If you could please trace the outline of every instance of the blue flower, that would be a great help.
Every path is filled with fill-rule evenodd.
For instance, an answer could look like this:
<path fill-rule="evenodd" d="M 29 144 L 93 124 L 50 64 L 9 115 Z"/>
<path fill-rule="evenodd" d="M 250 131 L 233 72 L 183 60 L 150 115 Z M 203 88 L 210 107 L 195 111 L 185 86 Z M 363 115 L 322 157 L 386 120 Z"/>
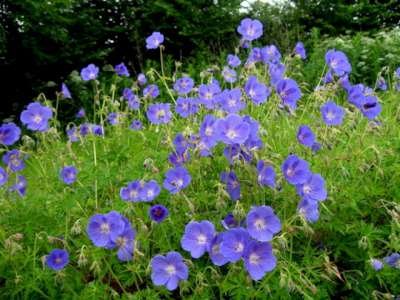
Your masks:
<path fill-rule="evenodd" d="M 99 72 L 99 68 L 93 64 L 89 64 L 89 65 L 81 70 L 81 77 L 84 81 L 88 81 L 93 80 L 97 78 Z"/>
<path fill-rule="evenodd" d="M 65 183 L 69 185 L 73 184 L 76 180 L 78 171 L 77 170 L 74 166 L 66 166 L 62 168 L 60 172 L 60 177 L 64 182 Z"/>
<path fill-rule="evenodd" d="M 13 123 L 5 123 L 7 124 L 2 124 L 0 127 L 0 144 L 7 145 L 5 146 L 10 146 L 17 142 L 19 140 L 21 133 L 21 131 L 19 127 Z"/>
<path fill-rule="evenodd" d="M 186 225 L 184 234 L 181 240 L 181 247 L 185 250 L 189 252 L 193 258 L 199 258 L 208 250 L 211 243 L 215 235 L 215 229 L 213 224 L 206 220 L 200 222 L 192 221 Z"/>
<path fill-rule="evenodd" d="M 332 101 L 328 101 L 322 106 L 321 107 L 321 113 L 325 124 L 330 125 L 337 126 L 342 124 L 345 112 L 343 108 L 342 107 L 337 105 Z"/>
<path fill-rule="evenodd" d="M 69 255 L 67 251 L 63 249 L 53 249 L 46 257 L 45 262 L 46 260 L 46 265 L 51 269 L 57 271 L 59 271 L 63 269 L 69 262 Z"/>
<path fill-rule="evenodd" d="M 150 36 L 146 38 L 146 48 L 149 49 L 157 49 L 164 41 L 164 35 L 159 32 L 153 32 Z"/>
<path fill-rule="evenodd" d="M 42 132 L 47 131 L 49 127 L 48 122 L 52 117 L 53 115 L 52 111 L 49 107 L 41 105 L 39 102 L 33 102 L 28 105 L 26 110 L 22 111 L 20 118 L 22 123 L 26 125 L 30 130 Z"/>
<path fill-rule="evenodd" d="M 117 75 L 122 76 L 124 76 L 129 77 L 130 75 L 130 74 L 127 68 L 123 62 L 121 62 L 121 63 L 115 66 L 114 69 L 117 74 Z"/>
<path fill-rule="evenodd" d="M 262 23 L 258 20 L 254 19 L 246 18 L 241 21 L 241 22 L 237 29 L 237 32 L 241 35 L 244 40 L 248 41 L 252 41 L 259 38 L 263 33 L 263 27 Z"/>

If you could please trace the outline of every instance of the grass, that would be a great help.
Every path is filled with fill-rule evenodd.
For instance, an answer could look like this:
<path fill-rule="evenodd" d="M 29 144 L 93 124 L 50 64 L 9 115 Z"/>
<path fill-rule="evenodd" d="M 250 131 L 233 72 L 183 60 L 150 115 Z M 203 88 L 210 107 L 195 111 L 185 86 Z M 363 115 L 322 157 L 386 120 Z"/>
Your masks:
<path fill-rule="evenodd" d="M 241 182 L 242 196 L 240 202 L 231 202 L 219 178 L 220 172 L 229 170 L 229 162 L 223 157 L 221 145 L 214 151 L 214 156 L 201 159 L 195 152 L 187 166 L 193 180 L 188 188 L 176 195 L 170 195 L 165 189 L 154 202 L 169 207 L 170 216 L 160 224 L 152 223 L 148 216 L 149 203 L 126 203 L 119 198 L 119 189 L 133 179 L 156 179 L 161 185 L 164 173 L 171 168 L 166 158 L 172 149 L 171 141 L 177 132 L 196 132 L 205 111 L 190 119 L 175 118 L 172 125 L 157 126 L 146 124 L 142 131 L 130 131 L 128 119 L 118 126 L 107 126 L 105 138 L 89 136 L 76 143 L 67 143 L 59 130 L 53 129 L 32 139 L 25 139 L 20 148 L 28 154 L 26 169 L 22 173 L 28 180 L 27 197 L 21 198 L 3 188 L 0 193 L 0 299 L 106 299 L 110 298 L 139 299 L 181 298 L 190 299 L 323 299 L 332 298 L 355 299 L 390 299 L 390 295 L 400 294 L 399 270 L 387 267 L 378 273 L 371 268 L 369 261 L 372 257 L 381 258 L 392 252 L 400 251 L 400 138 L 398 93 L 392 91 L 379 94 L 383 109 L 379 125 L 369 121 L 345 102 L 344 96 L 333 91 L 315 92 L 304 86 L 304 95 L 294 116 L 279 108 L 276 94 L 265 104 L 259 107 L 249 104 L 244 112 L 260 122 L 264 148 L 255 154 L 256 158 L 270 161 L 278 173 L 278 189 L 261 188 L 257 185 L 255 161 L 250 164 L 236 163 L 233 167 Z M 257 283 L 250 280 L 241 262 L 220 267 L 213 266 L 207 255 L 195 261 L 179 245 L 186 224 L 192 220 L 211 220 L 219 231 L 223 230 L 220 221 L 229 211 L 239 218 L 245 217 L 251 205 L 271 205 L 283 223 L 282 232 L 273 239 L 273 247 L 278 260 L 278 267 Z M 280 172 L 281 163 L 291 153 L 295 153 L 310 163 L 312 171 L 321 174 L 327 182 L 328 198 L 321 206 L 319 222 L 313 224 L 306 223 L 295 211 L 299 200 L 294 188 L 284 181 Z M 87 220 L 95 213 L 105 213 L 115 209 L 131 221 L 137 232 L 134 261 L 126 263 L 119 262 L 114 251 L 96 248 L 87 237 L 86 230 Z M 151 283 L 149 262 L 155 254 L 164 254 L 172 249 L 184 254 L 190 273 L 188 281 L 181 283 L 180 289 L 170 293 L 163 287 L 156 287 Z M 331 97 L 346 108 L 346 118 L 341 127 L 326 127 L 320 117 L 319 106 Z M 62 272 L 54 272 L 44 266 L 43 259 L 53 248 L 66 248 L 70 254 L 70 263 Z M 297 128 L 303 124 L 310 125 L 323 147 L 316 155 L 296 141 Z M 66 185 L 58 178 L 61 167 L 72 164 L 79 168 L 78 181 L 70 187 Z M 109 101 L 112 93 L 104 88 L 102 96 Z"/>

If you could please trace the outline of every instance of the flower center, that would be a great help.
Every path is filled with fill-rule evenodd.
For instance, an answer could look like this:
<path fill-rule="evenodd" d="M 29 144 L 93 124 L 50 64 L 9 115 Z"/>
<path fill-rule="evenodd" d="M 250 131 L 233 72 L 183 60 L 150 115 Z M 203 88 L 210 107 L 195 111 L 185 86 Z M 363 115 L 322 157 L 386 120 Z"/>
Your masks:
<path fill-rule="evenodd" d="M 166 270 L 166 271 L 169 275 L 173 275 L 176 274 L 176 269 L 174 265 L 171 264 L 167 266 L 165 270 Z"/>
<path fill-rule="evenodd" d="M 305 194 L 309 194 L 311 191 L 312 190 L 310 186 L 308 185 L 304 185 L 303 187 L 303 191 Z"/>
<path fill-rule="evenodd" d="M 250 97 L 254 97 L 255 95 L 255 91 L 252 89 L 250 89 L 249 92 Z"/>
<path fill-rule="evenodd" d="M 332 112 L 330 111 L 326 114 L 326 118 L 331 121 L 335 118 L 335 114 Z"/>
<path fill-rule="evenodd" d="M 42 116 L 40 115 L 35 115 L 33 118 L 34 123 L 39 124 L 42 120 Z"/>
<path fill-rule="evenodd" d="M 116 241 L 117 246 L 120 247 L 125 247 L 127 243 L 127 239 L 124 237 L 118 237 Z"/>
<path fill-rule="evenodd" d="M 102 234 L 108 234 L 110 231 L 110 227 L 108 223 L 102 223 L 100 227 L 100 230 Z"/>
<path fill-rule="evenodd" d="M 201 234 L 197 237 L 197 241 L 199 245 L 204 245 L 207 241 L 207 237 L 203 234 Z"/>
<path fill-rule="evenodd" d="M 138 194 L 139 193 L 135 190 L 131 190 L 129 194 L 130 198 L 136 198 Z"/>
<path fill-rule="evenodd" d="M 243 243 L 239 242 L 235 247 L 235 252 L 242 252 L 244 248 L 244 247 Z"/>
<path fill-rule="evenodd" d="M 263 230 L 266 226 L 265 220 L 258 218 L 260 219 L 256 219 L 254 223 L 254 224 L 258 231 L 259 230 Z"/>
<path fill-rule="evenodd" d="M 210 126 L 206 128 L 205 133 L 206 136 L 210 136 L 214 133 L 213 132 L 212 126 L 211 128 Z"/>
<path fill-rule="evenodd" d="M 237 133 L 233 130 L 231 129 L 230 131 L 229 129 L 226 135 L 228 138 L 233 139 L 237 137 Z"/>
<path fill-rule="evenodd" d="M 163 118 L 166 114 L 167 113 L 163 110 L 159 110 L 156 115 L 157 115 L 158 118 Z"/>
<path fill-rule="evenodd" d="M 252 264 L 257 265 L 259 264 L 259 260 L 260 258 L 257 254 L 253 253 L 249 256 L 249 262 Z"/>

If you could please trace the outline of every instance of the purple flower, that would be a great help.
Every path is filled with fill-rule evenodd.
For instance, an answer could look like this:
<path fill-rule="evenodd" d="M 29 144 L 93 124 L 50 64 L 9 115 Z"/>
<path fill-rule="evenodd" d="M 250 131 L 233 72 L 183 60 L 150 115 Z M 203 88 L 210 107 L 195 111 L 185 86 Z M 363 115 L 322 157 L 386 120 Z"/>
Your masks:
<path fill-rule="evenodd" d="M 184 153 L 188 149 L 190 145 L 188 140 L 187 140 L 183 134 L 179 133 L 174 137 L 173 144 L 175 147 L 176 152 L 180 153 Z"/>
<path fill-rule="evenodd" d="M 383 262 L 381 260 L 377 259 L 371 259 L 370 262 L 371 265 L 374 270 L 377 271 L 381 270 L 383 267 Z"/>
<path fill-rule="evenodd" d="M 182 117 L 182 118 L 186 118 L 192 115 L 197 113 L 199 108 L 198 106 L 197 99 L 193 98 L 186 98 L 178 97 L 176 101 L 176 105 L 175 109 L 176 113 Z"/>
<path fill-rule="evenodd" d="M 213 264 L 217 266 L 221 266 L 229 262 L 227 258 L 221 253 L 221 244 L 225 233 L 220 233 L 216 235 L 215 235 L 211 242 L 209 246 L 208 252 L 211 260 Z"/>
<path fill-rule="evenodd" d="M 184 151 L 182 152 L 178 151 L 174 151 L 168 156 L 168 160 L 172 165 L 176 167 L 181 166 L 188 161 L 189 161 L 190 157 L 190 155 L 189 151 Z"/>
<path fill-rule="evenodd" d="M 159 32 L 153 32 L 150 36 L 146 38 L 146 48 L 149 49 L 157 49 L 164 41 L 164 35 Z"/>
<path fill-rule="evenodd" d="M 72 126 L 72 127 L 66 130 L 67 135 L 70 142 L 75 142 L 79 141 L 79 134 L 78 130 L 76 126 Z"/>
<path fill-rule="evenodd" d="M 121 62 L 121 63 L 115 66 L 114 69 L 117 75 L 122 76 L 124 76 L 129 77 L 130 75 L 130 74 L 127 68 L 123 62 Z"/>
<path fill-rule="evenodd" d="M 20 119 L 24 125 L 26 125 L 30 130 L 43 132 L 48 129 L 48 123 L 49 119 L 51 119 L 53 114 L 51 109 L 49 107 L 41 105 L 39 102 L 33 102 L 28 105 L 26 110 L 21 113 Z"/>
<path fill-rule="evenodd" d="M 243 109 L 245 108 L 246 104 L 242 101 L 241 100 L 242 94 L 240 89 L 239 88 L 235 88 L 230 90 L 227 89 L 222 92 L 219 96 L 219 100 L 218 102 L 221 107 L 225 112 L 230 113 L 237 113 Z"/>
<path fill-rule="evenodd" d="M 15 149 L 8 151 L 3 155 L 2 159 L 4 163 L 11 171 L 16 172 L 23 170 L 25 168 L 25 164 L 23 155 L 19 150 Z"/>
<path fill-rule="evenodd" d="M 314 145 L 315 141 L 315 136 L 311 128 L 305 125 L 300 125 L 297 134 L 297 139 L 299 143 L 310 148 Z"/>
<path fill-rule="evenodd" d="M 302 42 L 298 42 L 295 46 L 294 50 L 294 54 L 298 56 L 302 59 L 306 59 L 307 55 L 306 54 L 306 50 L 303 43 Z"/>
<path fill-rule="evenodd" d="M 177 79 L 174 85 L 174 90 L 180 95 L 185 95 L 189 93 L 193 88 L 194 86 L 194 82 L 192 78 L 186 76 L 178 79 Z"/>
<path fill-rule="evenodd" d="M 346 55 L 341 51 L 337 51 L 333 49 L 330 50 L 326 52 L 325 59 L 326 63 L 328 66 L 335 74 L 336 75 L 340 77 L 351 72 L 351 66 Z"/>
<path fill-rule="evenodd" d="M 388 88 L 387 84 L 384 78 L 383 77 L 379 77 L 381 78 L 378 78 L 376 85 L 377 88 L 382 91 L 386 91 Z"/>
<path fill-rule="evenodd" d="M 117 237 L 124 231 L 125 225 L 124 221 L 119 213 L 115 211 L 112 211 L 106 214 L 96 214 L 90 218 L 87 227 L 87 233 L 90 239 L 96 247 L 104 247 L 113 248 L 109 247 L 111 240 Z"/>
<path fill-rule="evenodd" d="M 27 182 L 25 177 L 21 175 L 18 175 L 17 178 L 17 183 L 10 187 L 11 192 L 12 191 L 15 191 L 22 197 L 26 195 L 26 192 Z"/>
<path fill-rule="evenodd" d="M 85 81 L 88 81 L 93 80 L 97 78 L 99 72 L 99 68 L 93 64 L 89 64 L 88 66 L 82 69 L 80 74 L 82 79 Z"/>
<path fill-rule="evenodd" d="M 94 135 L 101 136 L 105 135 L 104 134 L 104 130 L 103 126 L 97 124 L 93 124 L 91 129 Z"/>
<path fill-rule="evenodd" d="M 285 105 L 294 110 L 295 109 L 297 108 L 297 101 L 302 97 L 300 89 L 297 84 L 293 79 L 287 78 L 289 79 L 283 79 L 278 82 L 276 88 L 276 90 L 280 97 L 284 105 Z"/>
<path fill-rule="evenodd" d="M 237 227 L 239 224 L 239 222 L 237 221 L 232 213 L 228 213 L 221 222 L 222 226 L 227 230 L 231 228 Z"/>
<path fill-rule="evenodd" d="M 205 107 L 209 109 L 213 109 L 214 107 L 217 95 L 221 92 L 220 86 L 216 83 L 211 83 L 207 85 L 204 84 L 200 85 L 198 90 L 199 98 L 200 103 L 204 105 Z"/>
<path fill-rule="evenodd" d="M 398 67 L 395 71 L 395 78 L 400 79 L 400 67 Z"/>
<path fill-rule="evenodd" d="M 46 266 L 55 271 L 59 271 L 63 269 L 69 262 L 69 255 L 67 251 L 63 249 L 53 249 L 46 257 Z"/>
<path fill-rule="evenodd" d="M 270 94 L 270 90 L 263 84 L 258 82 L 257 78 L 254 76 L 249 76 L 249 78 L 244 87 L 246 94 L 250 97 L 254 104 L 258 105 L 265 102 Z"/>
<path fill-rule="evenodd" d="M 361 107 L 361 111 L 364 116 L 371 120 L 375 119 L 380 113 L 382 109 L 380 105 L 376 96 L 365 96 L 363 100 Z"/>
<path fill-rule="evenodd" d="M 325 186 L 325 181 L 321 175 L 319 174 L 312 174 L 307 180 L 307 181 L 302 184 L 296 185 L 296 189 L 298 194 L 304 199 L 312 201 L 322 201 L 326 199 L 327 197 L 327 192 Z"/>
<path fill-rule="evenodd" d="M 244 121 L 239 115 L 231 114 L 224 118 L 225 119 L 220 119 L 216 121 L 215 128 L 217 132 L 219 139 L 224 143 L 228 145 L 237 144 L 242 144 L 246 141 L 249 136 L 250 132 L 250 128 L 249 124 Z"/>
<path fill-rule="evenodd" d="M 17 142 L 19 140 L 21 133 L 21 131 L 19 127 L 13 123 L 5 123 L 7 124 L 2 124 L 0 127 L 0 144 L 7 145 L 5 146 L 10 146 Z"/>
<path fill-rule="evenodd" d="M 0 186 L 2 186 L 6 183 L 8 179 L 8 175 L 6 171 L 1 167 L 0 168 Z"/>
<path fill-rule="evenodd" d="M 73 184 L 76 180 L 78 171 L 77 170 L 74 166 L 66 166 L 62 168 L 60 172 L 60 177 L 64 182 L 65 183 L 69 185 Z"/>
<path fill-rule="evenodd" d="M 127 218 L 120 215 L 119 216 L 123 223 L 123 227 L 118 233 L 110 234 L 110 240 L 106 247 L 108 249 L 112 249 L 118 247 L 117 256 L 120 261 L 128 261 L 132 260 L 134 251 L 134 241 L 136 234 L 135 230 L 132 227 Z"/>
<path fill-rule="evenodd" d="M 85 111 L 84 108 L 80 108 L 76 115 L 77 118 L 84 118 L 86 114 L 85 115 Z"/>
<path fill-rule="evenodd" d="M 288 156 L 282 165 L 282 174 L 283 172 L 285 178 L 289 183 L 294 185 L 301 184 L 305 183 L 309 178 L 311 176 L 311 172 L 310 172 L 308 163 L 305 160 L 301 159 L 295 155 L 294 156 L 293 154 Z"/>
<path fill-rule="evenodd" d="M 241 259 L 246 246 L 250 240 L 250 236 L 246 230 L 242 228 L 234 228 L 230 229 L 224 233 L 220 247 L 220 251 L 223 256 L 230 262 L 235 262 Z"/>
<path fill-rule="evenodd" d="M 227 192 L 232 200 L 235 201 L 239 199 L 241 195 L 240 194 L 240 183 L 236 175 L 233 171 L 229 171 L 231 172 L 222 172 L 220 176 L 221 181 L 226 184 L 226 188 Z"/>
<path fill-rule="evenodd" d="M 147 83 L 147 79 L 146 77 L 143 73 L 139 73 L 141 74 L 138 74 L 137 81 L 139 85 L 143 85 Z"/>
<path fill-rule="evenodd" d="M 139 120 L 133 120 L 130 126 L 130 129 L 135 130 L 141 130 L 142 128 L 142 122 Z"/>
<path fill-rule="evenodd" d="M 276 187 L 275 186 L 275 177 L 276 175 L 273 167 L 269 165 L 267 165 L 263 160 L 259 160 L 257 164 L 257 168 L 258 176 L 257 178 L 259 185 L 264 186 L 268 186 L 272 188 Z"/>
<path fill-rule="evenodd" d="M 245 267 L 248 272 L 250 276 L 253 280 L 259 280 L 264 277 L 266 273 L 272 271 L 276 267 L 277 261 L 272 251 L 272 247 L 270 243 L 266 242 L 260 242 L 252 240 L 247 244 L 243 256 Z"/>
<path fill-rule="evenodd" d="M 263 33 L 263 26 L 261 22 L 259 20 L 255 19 L 246 18 L 242 20 L 240 24 L 237 28 L 237 32 L 241 35 L 243 40 L 250 41 L 250 42 L 254 40 L 260 38 Z"/>
<path fill-rule="evenodd" d="M 260 48 L 256 47 L 254 48 L 253 48 L 249 54 L 249 56 L 246 62 L 246 65 L 254 64 L 262 61 L 262 53 Z"/>
<path fill-rule="evenodd" d="M 282 63 L 277 63 L 279 64 L 269 64 L 269 70 L 270 80 L 272 84 L 272 85 L 276 86 L 280 81 L 284 79 L 284 75 L 286 68 Z"/>
<path fill-rule="evenodd" d="M 321 107 L 321 111 L 322 117 L 325 123 L 325 124 L 330 125 L 337 126 L 342 124 L 345 112 L 343 108 L 342 107 L 337 105 L 332 101 L 328 101 L 322 106 Z"/>
<path fill-rule="evenodd" d="M 143 89 L 143 97 L 148 98 L 154 99 L 155 98 L 159 96 L 159 90 L 158 86 L 154 84 L 151 84 L 147 86 Z"/>
<path fill-rule="evenodd" d="M 281 54 L 278 49 L 275 45 L 269 45 L 271 46 L 267 46 L 261 49 L 262 61 L 266 64 L 271 63 L 275 64 L 280 62 L 281 56 Z"/>
<path fill-rule="evenodd" d="M 151 277 L 154 285 L 159 286 L 164 285 L 167 289 L 171 291 L 177 289 L 178 285 L 181 280 L 187 280 L 188 276 L 188 267 L 184 262 L 182 256 L 178 252 L 172 251 L 168 253 L 167 252 L 166 256 L 158 255 L 152 258 L 151 263 L 152 272 Z"/>
<path fill-rule="evenodd" d="M 140 200 L 146 202 L 150 202 L 154 200 L 160 193 L 161 189 L 157 182 L 154 180 L 150 180 L 149 182 L 145 183 L 141 189 L 139 190 L 139 194 Z"/>
<path fill-rule="evenodd" d="M 64 99 L 71 99 L 72 97 L 70 92 L 66 84 L 64 83 L 62 83 L 61 88 L 61 94 Z"/>
<path fill-rule="evenodd" d="M 235 70 L 228 68 L 230 67 L 225 66 L 222 71 L 222 75 L 225 81 L 229 83 L 233 83 L 236 82 L 237 78 L 237 74 Z"/>
<path fill-rule="evenodd" d="M 164 124 L 169 123 L 172 117 L 172 114 L 170 110 L 170 104 L 168 103 L 156 103 L 150 105 L 146 113 L 149 120 L 152 124 Z"/>
<path fill-rule="evenodd" d="M 192 221 L 186 225 L 184 234 L 181 240 L 181 247 L 185 250 L 189 252 L 193 258 L 198 258 L 202 256 L 209 248 L 211 242 L 215 235 L 215 229 L 213 224 L 206 220 L 201 222 Z"/>
<path fill-rule="evenodd" d="M 311 201 L 306 199 L 302 199 L 298 206 L 298 211 L 307 221 L 312 223 L 316 222 L 319 218 L 319 206 L 317 201 Z"/>
<path fill-rule="evenodd" d="M 158 223 L 162 222 L 166 217 L 168 217 L 169 213 L 168 209 L 165 206 L 159 204 L 152 206 L 149 210 L 149 215 L 151 219 L 152 220 Z"/>
<path fill-rule="evenodd" d="M 142 187 L 142 183 L 138 180 L 129 182 L 127 186 L 121 188 L 120 191 L 120 196 L 122 200 L 131 202 L 135 202 L 140 201 L 140 194 Z"/>
<path fill-rule="evenodd" d="M 218 140 L 218 137 L 215 126 L 216 120 L 214 116 L 212 115 L 206 115 L 200 127 L 199 131 L 201 140 L 209 147 L 211 147 L 215 146 Z"/>
<path fill-rule="evenodd" d="M 120 115 L 119 114 L 115 112 L 110 112 L 112 113 L 109 113 L 107 117 L 107 121 L 108 121 L 110 125 L 115 125 L 119 124 Z"/>
<path fill-rule="evenodd" d="M 227 64 L 232 67 L 234 68 L 240 66 L 241 62 L 238 56 L 236 55 L 229 54 L 227 57 Z"/>
<path fill-rule="evenodd" d="M 266 206 L 255 206 L 251 209 L 246 218 L 246 222 L 247 230 L 251 237 L 259 241 L 265 242 L 272 240 L 274 234 L 278 233 L 281 229 L 281 223 L 279 219 L 275 214 L 273 210 L 270 206 Z"/>
<path fill-rule="evenodd" d="M 400 269 L 400 254 L 398 253 L 393 253 L 390 255 L 383 258 L 384 262 L 391 267 Z"/>
<path fill-rule="evenodd" d="M 168 170 L 165 175 L 165 179 L 163 183 L 163 187 L 168 190 L 171 194 L 175 194 L 177 193 L 188 186 L 191 181 L 191 177 L 188 171 L 183 167 L 176 167 L 176 168 Z"/>

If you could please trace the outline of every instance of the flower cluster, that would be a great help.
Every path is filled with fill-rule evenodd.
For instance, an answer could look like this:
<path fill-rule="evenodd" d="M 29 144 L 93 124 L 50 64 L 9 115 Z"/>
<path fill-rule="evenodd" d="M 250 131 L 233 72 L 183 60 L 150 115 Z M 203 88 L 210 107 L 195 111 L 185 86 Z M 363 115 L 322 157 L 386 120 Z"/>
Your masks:
<path fill-rule="evenodd" d="M 130 202 L 150 202 L 154 200 L 160 193 L 161 189 L 157 182 L 153 180 L 146 182 L 142 180 L 134 180 L 124 187 L 120 189 L 120 196 L 122 200 Z"/>

